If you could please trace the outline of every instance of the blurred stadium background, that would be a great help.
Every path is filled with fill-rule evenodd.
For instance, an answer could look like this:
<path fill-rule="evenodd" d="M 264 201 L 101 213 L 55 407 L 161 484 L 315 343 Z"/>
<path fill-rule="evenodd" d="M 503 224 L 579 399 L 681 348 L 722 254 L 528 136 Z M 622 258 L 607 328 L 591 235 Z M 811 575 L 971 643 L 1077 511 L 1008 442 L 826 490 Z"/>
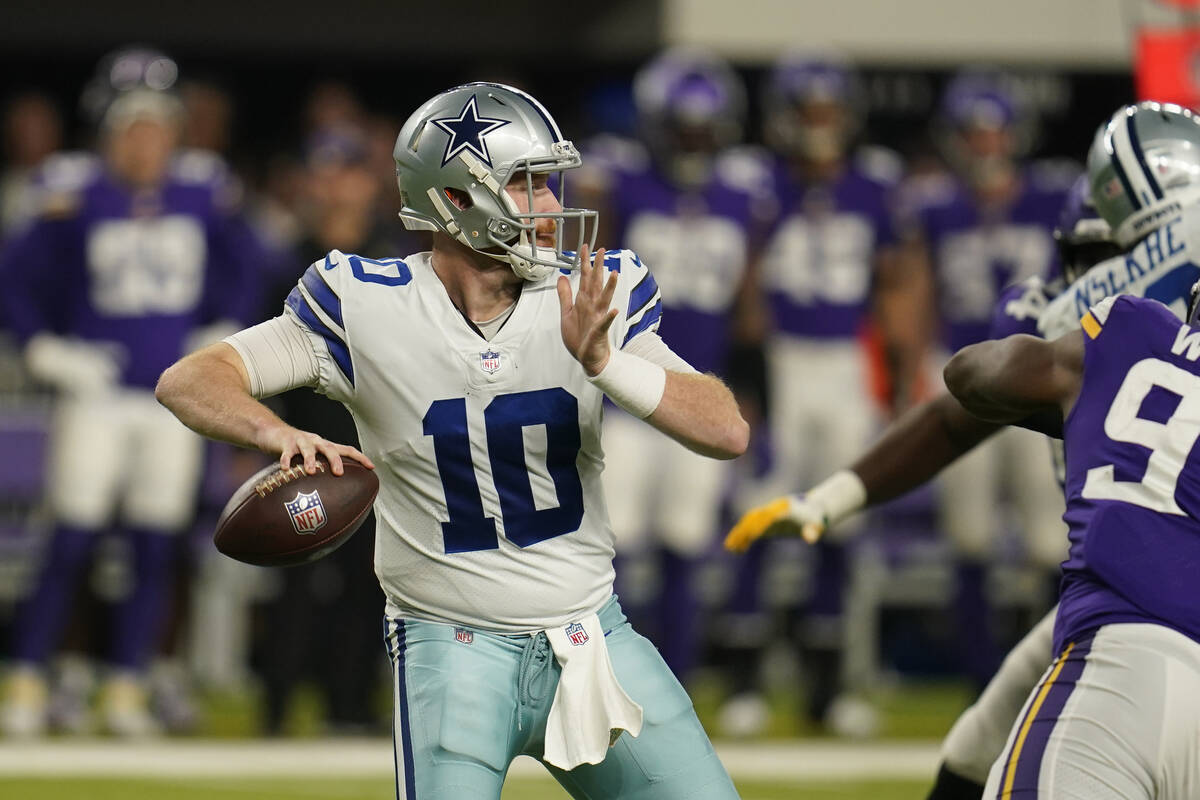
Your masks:
<path fill-rule="evenodd" d="M 522 86 L 544 101 L 583 151 L 646 136 L 631 89 L 637 70 L 670 45 L 692 45 L 727 60 L 745 87 L 747 106 L 737 145 L 764 146 L 765 89 L 777 59 L 790 51 L 837 52 L 858 74 L 856 147 L 885 148 L 905 170 L 896 189 L 955 167 L 938 135 L 944 90 L 965 70 L 988 70 L 1017 99 L 1024 160 L 1080 162 L 1096 125 L 1120 104 L 1145 96 L 1195 105 L 1200 87 L 1200 4 L 1191 0 L 845 1 L 818 4 L 786 0 L 615 0 L 601 4 L 386 2 L 378 0 L 104 4 L 45 0 L 6 4 L 0 16 L 0 100 L 4 101 L 0 244 L 7 245 L 43 211 L 29 185 L 54 152 L 95 148 L 97 129 L 81 106 L 81 94 L 103 56 L 129 44 L 158 48 L 178 63 L 185 146 L 212 151 L 227 164 L 242 194 L 239 211 L 267 254 L 243 292 L 264 298 L 257 318 L 273 314 L 304 267 L 330 248 L 329 209 L 349 203 L 366 214 L 365 256 L 402 255 L 420 244 L 399 227 L 390 151 L 399 122 L 432 93 L 465 80 L 494 79 Z M 1053 586 L 1018 532 L 1020 498 L 1009 489 L 996 506 L 976 509 L 1004 531 L 982 566 L 993 657 L 973 662 L 962 651 L 955 555 L 938 523 L 936 486 L 872 512 L 827 573 L 812 549 L 782 541 L 748 578 L 743 562 L 719 549 L 720 538 L 771 464 L 765 432 L 760 451 L 723 479 L 700 549 L 689 551 L 690 623 L 654 611 L 655 597 L 673 581 L 653 546 L 632 547 L 620 559 L 619 591 L 643 629 L 679 656 L 678 668 L 746 797 L 923 797 L 937 766 L 937 743 L 1003 652 L 1053 604 Z M 107 679 L 108 615 L 134 584 L 132 550 L 121 535 L 103 536 L 73 600 L 69 623 L 49 665 L 50 736 L 0 739 L 0 795 L 16 798 L 391 797 L 389 671 L 376 638 L 379 597 L 370 572 L 370 537 L 360 535 L 339 562 L 285 574 L 224 561 L 210 546 L 212 523 L 229 494 L 263 459 L 211 445 L 197 494 L 197 512 L 171 561 L 170 610 L 144 690 L 155 722 L 136 737 L 112 736 L 95 702 Z M 54 524 L 45 501 L 48 445 L 56 390 L 29 373 L 19 337 L 0 320 L 0 662 L 15 663 L 11 641 L 45 559 Z M 516 767 L 506 798 L 565 797 L 527 762 Z M 726 370 L 759 422 L 769 369 Z M 756 363 L 770 331 L 738 340 L 735 366 Z M 896 398 L 876 389 L 871 423 L 877 431 L 896 410 Z M 740 718 L 727 706 L 734 697 L 763 700 Z M 116 469 L 105 453 L 93 453 L 92 470 Z M 834 608 L 813 609 L 824 592 L 836 596 Z M 834 617 L 835 633 L 812 631 Z"/>

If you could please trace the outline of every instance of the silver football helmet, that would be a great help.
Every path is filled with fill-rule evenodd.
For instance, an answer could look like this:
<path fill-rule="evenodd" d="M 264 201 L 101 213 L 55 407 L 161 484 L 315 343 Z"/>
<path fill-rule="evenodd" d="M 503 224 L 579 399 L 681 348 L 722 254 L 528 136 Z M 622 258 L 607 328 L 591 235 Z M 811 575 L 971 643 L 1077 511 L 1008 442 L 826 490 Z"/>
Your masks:
<path fill-rule="evenodd" d="M 1200 201 L 1200 119 L 1189 110 L 1176 105 L 1148 101 L 1123 107 L 1098 129 L 1088 155 L 1087 170 L 1094 206 L 1113 230 L 1116 242 L 1126 248 L 1163 225 L 1184 208 Z"/>
<path fill-rule="evenodd" d="M 555 270 L 578 268 L 581 245 L 595 246 L 597 211 L 579 208 L 564 208 L 555 212 L 522 212 L 505 188 L 512 179 L 523 180 L 531 210 L 534 204 L 534 175 L 545 175 L 561 201 L 565 171 L 581 166 L 581 156 L 571 141 L 566 140 L 548 111 L 536 99 L 519 89 L 499 84 L 479 82 L 456 87 L 433 97 L 407 119 L 400 132 L 393 152 L 402 204 L 401 217 L 408 229 L 442 231 L 473 250 L 510 264 L 515 273 L 526 280 L 540 280 Z M 536 233 L 538 220 L 554 220 L 556 242 L 554 248 L 537 245 Z M 574 232 L 573 251 L 563 245 L 568 226 Z"/>

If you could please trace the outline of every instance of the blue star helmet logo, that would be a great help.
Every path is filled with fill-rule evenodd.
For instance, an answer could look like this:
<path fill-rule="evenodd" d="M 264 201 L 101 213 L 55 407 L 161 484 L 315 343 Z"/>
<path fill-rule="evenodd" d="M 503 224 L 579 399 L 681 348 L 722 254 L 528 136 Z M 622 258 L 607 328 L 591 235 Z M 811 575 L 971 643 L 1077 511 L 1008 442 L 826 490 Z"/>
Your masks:
<path fill-rule="evenodd" d="M 478 115 L 476 96 L 472 95 L 457 117 L 440 118 L 431 120 L 433 124 L 447 133 L 450 137 L 445 150 L 441 167 L 464 150 L 469 150 L 488 166 L 492 166 L 486 143 L 484 137 L 489 133 L 508 124 L 509 120 L 482 117 Z"/>

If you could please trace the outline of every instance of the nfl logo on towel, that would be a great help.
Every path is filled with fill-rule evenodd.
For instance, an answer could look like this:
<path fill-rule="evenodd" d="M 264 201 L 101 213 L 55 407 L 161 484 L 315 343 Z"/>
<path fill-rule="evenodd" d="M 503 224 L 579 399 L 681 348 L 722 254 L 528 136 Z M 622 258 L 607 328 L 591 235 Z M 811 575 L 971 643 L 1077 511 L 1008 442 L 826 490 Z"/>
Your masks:
<path fill-rule="evenodd" d="M 482 370 L 489 374 L 494 374 L 500 369 L 502 365 L 500 352 L 490 350 L 480 354 L 480 365 Z"/>
<path fill-rule="evenodd" d="M 291 517 L 292 523 L 297 533 L 303 535 L 312 534 L 326 524 L 327 519 L 324 507 L 317 490 L 309 493 L 298 493 L 292 501 L 285 501 L 285 507 Z"/>
<path fill-rule="evenodd" d="M 580 623 L 571 623 L 565 627 L 564 631 L 572 645 L 579 646 L 586 644 L 589 640 L 588 634 Z"/>

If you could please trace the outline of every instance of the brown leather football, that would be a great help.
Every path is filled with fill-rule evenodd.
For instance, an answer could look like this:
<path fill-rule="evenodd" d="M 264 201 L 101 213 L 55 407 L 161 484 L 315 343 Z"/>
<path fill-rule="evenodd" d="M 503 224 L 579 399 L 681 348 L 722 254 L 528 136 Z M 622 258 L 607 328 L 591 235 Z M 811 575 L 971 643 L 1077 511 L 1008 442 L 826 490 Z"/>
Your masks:
<path fill-rule="evenodd" d="M 335 477 L 326 461 L 318 459 L 319 471 L 309 476 L 300 465 L 285 470 L 276 463 L 256 473 L 238 489 L 222 511 L 214 535 L 214 543 L 220 552 L 239 561 L 260 566 L 289 566 L 310 562 L 325 556 L 342 544 L 356 531 L 370 511 L 380 484 L 375 472 L 352 460 L 343 459 L 344 475 Z"/>

